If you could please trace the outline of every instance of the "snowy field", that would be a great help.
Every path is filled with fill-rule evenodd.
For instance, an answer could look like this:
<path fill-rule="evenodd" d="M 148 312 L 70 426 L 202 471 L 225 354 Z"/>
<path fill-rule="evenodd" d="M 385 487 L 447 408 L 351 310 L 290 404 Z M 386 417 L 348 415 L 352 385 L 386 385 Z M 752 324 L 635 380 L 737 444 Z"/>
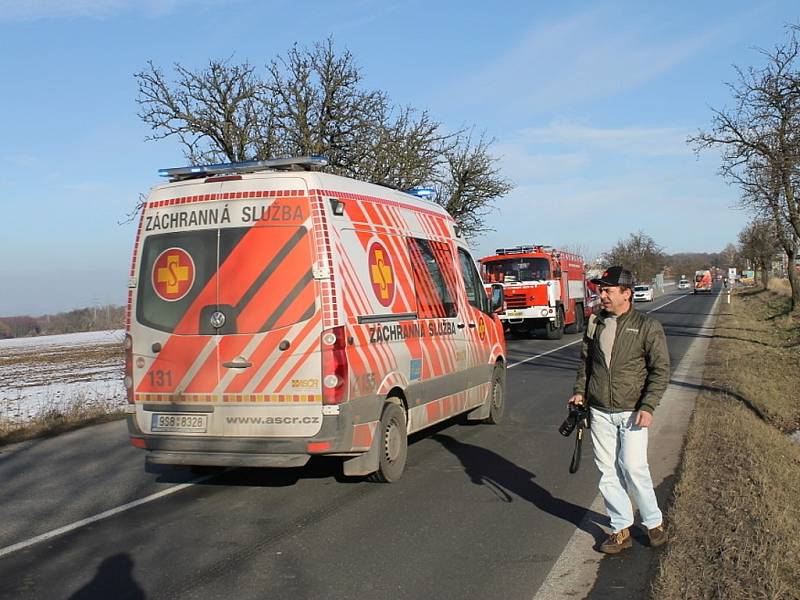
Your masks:
<path fill-rule="evenodd" d="M 64 412 L 76 404 L 102 406 L 111 409 L 126 405 L 126 393 L 122 382 L 124 363 L 122 345 L 124 330 L 104 331 L 0 340 L 0 419 L 22 422 L 47 412 Z"/>

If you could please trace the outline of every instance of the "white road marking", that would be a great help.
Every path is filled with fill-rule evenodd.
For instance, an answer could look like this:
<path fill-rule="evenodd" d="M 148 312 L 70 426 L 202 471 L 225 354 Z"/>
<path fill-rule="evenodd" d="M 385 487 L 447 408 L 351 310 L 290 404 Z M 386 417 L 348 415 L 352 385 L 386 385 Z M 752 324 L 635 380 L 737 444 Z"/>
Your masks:
<path fill-rule="evenodd" d="M 72 523 L 37 536 L 0 549 L 0 558 L 33 545 L 75 530 L 82 527 L 105 519 L 141 505 L 148 503 L 179 491 L 209 479 L 215 475 L 209 475 L 169 488 L 145 497 Z"/>
<path fill-rule="evenodd" d="M 653 312 L 657 311 L 666 306 L 674 302 L 682 299 L 688 297 L 688 293 L 675 298 L 667 302 L 648 311 L 646 311 L 646 314 L 649 314 Z"/>
<path fill-rule="evenodd" d="M 509 365 L 508 364 L 507 369 L 510 369 L 521 364 L 529 362 L 541 357 L 545 356 L 558 351 L 564 348 L 566 348 L 582 341 L 583 340 L 579 339 L 574 341 L 551 350 L 528 358 Z"/>

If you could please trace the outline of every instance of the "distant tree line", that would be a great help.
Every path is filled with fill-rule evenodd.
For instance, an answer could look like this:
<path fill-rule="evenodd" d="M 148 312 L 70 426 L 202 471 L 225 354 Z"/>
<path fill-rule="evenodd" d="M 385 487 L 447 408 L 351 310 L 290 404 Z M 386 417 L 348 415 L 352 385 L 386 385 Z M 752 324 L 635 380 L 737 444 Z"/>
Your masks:
<path fill-rule="evenodd" d="M 98 331 L 123 328 L 125 323 L 125 307 L 112 305 L 76 309 L 71 311 L 34 317 L 26 315 L 18 316 L 0 317 L 0 339 L 34 336 L 39 335 L 49 335 L 93 331 Z"/>
<path fill-rule="evenodd" d="M 620 240 L 609 250 L 601 254 L 599 261 L 600 265 L 605 268 L 614 265 L 622 265 L 631 271 L 638 282 L 650 282 L 658 273 L 666 273 L 676 277 L 684 275 L 691 278 L 696 270 L 716 267 L 724 270 L 733 267 L 740 271 L 750 264 L 760 272 L 765 281 L 770 272 L 772 260 L 779 248 L 765 224 L 751 223 L 739 233 L 739 247 L 730 242 L 719 252 L 687 252 L 671 254 L 665 253 L 652 237 L 642 231 L 629 234 L 627 238 Z"/>

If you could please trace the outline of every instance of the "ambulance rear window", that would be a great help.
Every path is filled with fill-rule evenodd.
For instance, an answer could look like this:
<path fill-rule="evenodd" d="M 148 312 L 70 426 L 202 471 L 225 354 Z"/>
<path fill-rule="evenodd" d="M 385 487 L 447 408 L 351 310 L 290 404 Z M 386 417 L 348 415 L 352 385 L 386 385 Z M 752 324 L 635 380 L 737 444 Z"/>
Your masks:
<path fill-rule="evenodd" d="M 246 232 L 247 228 L 225 229 L 225 236 L 218 235 L 218 230 L 212 229 L 154 235 L 146 238 L 142 252 L 139 275 L 137 305 L 137 321 L 152 328 L 171 333 L 217 271 L 217 245 L 220 244 L 220 256 L 226 256 Z M 199 333 L 197 323 L 190 330 L 182 333 Z"/>
<path fill-rule="evenodd" d="M 313 265 L 312 248 L 309 231 L 303 226 L 257 226 L 196 230 L 148 236 L 144 242 L 140 264 L 136 316 L 138 323 L 166 332 L 182 335 L 249 334 L 270 331 L 309 319 L 316 313 L 316 296 L 312 270 Z M 222 313 L 222 325 L 212 323 L 214 313 Z"/>

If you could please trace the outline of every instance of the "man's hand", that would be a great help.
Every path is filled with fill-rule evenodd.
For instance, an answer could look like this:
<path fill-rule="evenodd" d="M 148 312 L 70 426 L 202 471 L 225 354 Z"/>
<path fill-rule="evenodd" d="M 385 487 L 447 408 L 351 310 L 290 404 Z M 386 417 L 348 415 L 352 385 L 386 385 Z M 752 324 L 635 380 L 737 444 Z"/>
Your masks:
<path fill-rule="evenodd" d="M 582 394 L 576 394 L 571 397 L 570 397 L 568 401 L 568 405 L 583 405 L 584 403 L 584 399 Z"/>
<path fill-rule="evenodd" d="M 649 427 L 652 422 L 653 418 L 652 414 L 648 412 L 643 410 L 638 410 L 636 416 L 635 425 L 640 427 L 645 428 Z"/>

